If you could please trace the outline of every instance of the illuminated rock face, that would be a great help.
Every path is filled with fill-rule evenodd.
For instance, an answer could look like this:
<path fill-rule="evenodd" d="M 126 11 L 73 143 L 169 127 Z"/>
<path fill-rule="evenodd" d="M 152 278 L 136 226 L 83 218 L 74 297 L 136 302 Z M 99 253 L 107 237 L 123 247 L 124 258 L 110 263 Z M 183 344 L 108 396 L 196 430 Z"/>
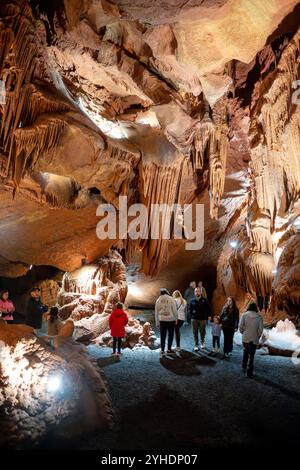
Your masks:
<path fill-rule="evenodd" d="M 32 333 L 32 328 L 20 325 L 8 325 L 0 323 L 0 380 L 1 384 L 0 397 L 1 428 L 0 445 L 9 448 L 30 448 L 41 443 L 50 434 L 57 443 L 67 442 L 68 439 L 75 439 L 84 433 L 107 428 L 112 424 L 112 413 L 110 400 L 107 393 L 105 381 L 101 372 L 97 366 L 91 359 L 83 346 L 66 337 L 61 338 L 58 348 L 54 350 L 41 339 L 37 339 Z"/>
<path fill-rule="evenodd" d="M 5 83 L 6 93 L 4 105 L 0 105 L 0 149 L 1 159 L 0 216 L 1 242 L 0 275 L 10 277 L 22 276 L 32 264 L 52 265 L 64 271 L 72 272 L 82 266 L 82 260 L 89 264 L 107 254 L 110 247 L 118 243 L 130 262 L 129 275 L 136 278 L 129 297 L 131 303 L 152 305 L 161 286 L 183 289 L 193 279 L 205 281 L 217 311 L 228 295 L 236 295 L 241 306 L 247 293 L 263 296 L 271 293 L 278 259 L 289 237 L 290 227 L 299 212 L 299 106 L 293 103 L 294 83 L 299 78 L 299 8 L 297 0 L 277 0 L 272 2 L 225 0 L 155 2 L 151 0 L 78 2 L 67 0 L 49 5 L 39 1 L 11 3 L 7 0 L 1 3 L 0 22 L 0 78 Z M 182 240 L 99 240 L 96 235 L 96 206 L 103 201 L 118 207 L 118 195 L 127 195 L 129 204 L 141 201 L 149 208 L 152 203 L 201 203 L 205 205 L 204 250 L 187 253 Z M 80 321 L 90 307 L 82 304 L 76 306 L 76 321 Z M 272 313 L 283 306 L 274 296 Z M 237 249 L 228 249 L 231 239 L 239 241 Z M 136 264 L 141 266 L 143 274 L 132 275 Z M 73 306 L 67 304 L 63 306 L 66 317 Z"/>
<path fill-rule="evenodd" d="M 94 338 L 108 329 L 108 318 L 113 309 L 115 304 L 119 301 L 124 302 L 127 292 L 127 288 L 125 268 L 121 257 L 117 251 L 111 251 L 109 256 L 101 258 L 95 264 L 85 266 L 71 273 L 66 273 L 63 279 L 62 288 L 58 296 L 58 303 L 60 307 L 60 316 L 63 320 L 70 319 L 76 322 L 75 324 L 81 327 L 84 327 L 93 332 Z"/>
<path fill-rule="evenodd" d="M 75 337 L 84 338 L 88 341 L 93 340 L 96 344 L 112 346 L 112 340 L 109 329 L 108 319 L 117 302 L 124 302 L 127 294 L 126 268 L 119 253 L 115 250 L 111 250 L 108 256 L 101 258 L 94 264 L 85 266 L 71 273 L 66 273 L 63 279 L 62 288 L 58 296 L 58 302 L 60 307 L 59 314 L 62 320 L 68 319 L 73 321 L 75 325 Z M 132 348 L 139 345 L 152 347 L 156 346 L 156 337 L 149 324 L 142 325 L 137 319 L 130 317 L 126 332 L 125 339 L 122 346 Z"/>

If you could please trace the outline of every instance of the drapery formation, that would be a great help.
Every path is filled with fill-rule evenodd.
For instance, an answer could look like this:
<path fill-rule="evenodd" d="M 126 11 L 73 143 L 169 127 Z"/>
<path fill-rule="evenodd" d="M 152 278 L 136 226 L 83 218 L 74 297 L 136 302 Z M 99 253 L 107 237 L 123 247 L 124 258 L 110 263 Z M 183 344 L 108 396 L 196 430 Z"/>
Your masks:
<path fill-rule="evenodd" d="M 284 50 L 275 69 L 266 76 L 260 85 L 260 97 L 251 112 L 251 125 L 250 129 L 251 147 L 251 160 L 250 164 L 252 181 L 248 214 L 248 247 L 250 258 L 241 256 L 239 261 L 251 270 L 231 265 L 236 274 L 242 270 L 249 290 L 260 295 L 272 294 L 272 280 L 279 275 L 279 271 L 276 275 L 276 261 L 275 256 L 280 238 L 276 232 L 276 226 L 280 217 L 295 218 L 294 205 L 300 194 L 300 115 L 297 89 L 300 76 L 300 28 Z M 245 249 L 240 246 L 239 251 Z"/>
<path fill-rule="evenodd" d="M 210 215 L 212 219 L 218 219 L 218 209 L 220 205 L 224 190 L 228 144 L 227 104 L 227 99 L 225 98 L 218 101 L 211 111 L 212 117 L 206 112 L 203 118 L 196 127 L 192 135 L 193 140 L 190 154 L 192 166 L 194 172 L 200 171 L 201 172 L 208 168 L 209 172 Z"/>
<path fill-rule="evenodd" d="M 63 100 L 57 93 L 53 94 L 49 92 L 52 88 L 49 74 L 45 66 L 45 62 L 42 51 L 39 45 L 31 10 L 26 3 L 13 4 L 8 2 L 1 5 L 0 20 L 0 78 L 5 86 L 4 104 L 0 107 L 0 137 L 1 177 L 13 179 L 16 188 L 19 184 L 26 169 L 33 167 L 40 153 L 50 150 L 57 144 L 65 126 L 62 115 L 56 117 L 56 113 L 60 113 L 70 109 L 70 105 Z M 42 81 L 47 84 L 48 92 L 42 85 Z"/>
<path fill-rule="evenodd" d="M 141 169 L 142 191 L 142 200 L 146 205 L 148 210 L 148 214 L 152 213 L 154 204 L 165 204 L 171 207 L 179 202 L 179 197 L 183 160 L 181 160 L 171 167 L 156 165 L 154 162 L 143 164 Z M 142 261 L 142 269 L 145 274 L 153 275 L 157 273 L 162 265 L 168 261 L 168 240 L 163 238 L 164 231 L 169 229 L 162 219 L 160 224 L 160 216 L 158 213 L 154 220 L 147 219 L 149 235 L 153 229 L 153 224 L 159 224 L 158 232 L 159 236 L 157 239 L 153 238 L 146 240 L 141 240 L 139 244 L 141 250 L 143 248 Z M 170 238 L 173 234 L 174 220 L 170 218 Z M 169 220 L 167 216 L 165 220 Z"/>

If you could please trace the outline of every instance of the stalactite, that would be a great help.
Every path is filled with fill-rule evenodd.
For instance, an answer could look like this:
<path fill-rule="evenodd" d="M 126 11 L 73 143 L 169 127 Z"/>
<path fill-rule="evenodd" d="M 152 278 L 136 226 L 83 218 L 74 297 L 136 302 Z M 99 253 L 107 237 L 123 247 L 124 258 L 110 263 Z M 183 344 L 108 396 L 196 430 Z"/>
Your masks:
<path fill-rule="evenodd" d="M 255 179 L 256 197 L 259 208 L 269 211 L 271 220 L 275 220 L 276 212 L 280 206 L 283 194 L 288 202 L 298 197 L 300 193 L 300 181 L 297 177 L 300 173 L 300 159 L 296 150 L 299 142 L 299 135 L 300 115 L 297 107 L 292 103 L 292 95 L 294 91 L 293 84 L 300 76 L 300 28 L 292 40 L 283 52 L 276 70 L 272 73 L 271 77 L 267 76 L 261 87 L 263 96 L 256 106 L 252 111 L 251 134 L 252 140 L 252 156 L 251 167 Z M 287 187 L 286 180 L 290 182 Z"/>
<path fill-rule="evenodd" d="M 147 206 L 148 210 L 148 214 L 151 214 L 151 204 L 166 204 L 171 206 L 178 201 L 179 192 L 182 173 L 182 160 L 177 162 L 171 167 L 165 167 L 157 165 L 152 162 L 141 165 L 141 174 L 143 201 Z M 141 240 L 139 246 L 143 251 L 142 256 L 142 269 L 145 274 L 153 275 L 157 273 L 161 267 L 168 259 L 168 240 L 162 238 L 163 225 L 161 224 L 159 228 L 159 239 L 155 239 Z M 151 233 L 151 221 L 148 219 L 148 232 Z M 170 234 L 172 237 L 172 229 L 170 229 Z"/>
<path fill-rule="evenodd" d="M 218 211 L 224 191 L 228 143 L 227 105 L 227 98 L 225 97 L 217 102 L 213 109 L 212 116 L 215 127 L 210 143 L 209 156 L 210 184 L 209 182 L 210 201 L 210 214 L 213 219 L 218 219 Z"/>
<path fill-rule="evenodd" d="M 293 38 L 284 50 L 275 70 L 271 72 L 265 77 L 260 85 L 261 96 L 251 111 L 251 126 L 250 130 L 251 144 L 251 162 L 250 166 L 253 180 L 252 193 L 252 202 L 249 207 L 248 218 L 250 242 L 252 254 L 249 258 L 248 269 L 249 267 L 248 278 L 252 277 L 252 283 L 257 291 L 266 294 L 270 293 L 272 276 L 270 272 L 277 243 L 273 239 L 273 233 L 277 214 L 289 211 L 300 196 L 300 139 L 299 135 L 300 127 L 300 118 L 299 107 L 293 102 L 294 82 L 300 78 L 300 27 Z"/>
<path fill-rule="evenodd" d="M 14 145 L 12 148 L 14 155 L 14 164 L 13 179 L 16 185 L 18 185 L 22 177 L 28 161 L 30 158 L 30 166 L 33 168 L 40 154 L 40 153 L 47 152 L 54 148 L 57 144 L 61 135 L 66 128 L 66 124 L 63 119 L 53 118 L 42 118 L 34 126 L 17 129 L 14 134 Z"/>
<path fill-rule="evenodd" d="M 270 295 L 272 291 L 272 283 L 273 277 L 272 272 L 274 268 L 274 260 L 272 255 L 255 252 L 250 255 L 247 261 L 247 266 L 249 270 L 247 276 L 253 286 L 252 290 L 256 295 L 265 296 Z"/>
<path fill-rule="evenodd" d="M 189 143 L 191 148 L 190 155 L 192 166 L 194 172 L 203 171 L 208 165 L 209 171 L 210 216 L 214 219 L 218 219 L 218 210 L 224 190 L 226 165 L 227 154 L 228 138 L 227 113 L 226 108 L 227 103 L 226 99 L 222 99 L 215 106 L 212 120 L 207 113 L 195 128 Z"/>
<path fill-rule="evenodd" d="M 0 78 L 5 82 L 6 96 L 6 102 L 0 110 L 0 145 L 4 151 L 3 159 L 1 167 L 1 176 L 5 178 L 11 177 L 17 187 L 20 183 L 27 165 L 30 164 L 34 165 L 41 152 L 51 150 L 57 143 L 65 125 L 58 119 L 54 120 L 52 116 L 46 117 L 46 114 L 62 112 L 70 109 L 70 105 L 40 86 L 33 82 L 46 80 L 49 82 L 48 74 L 40 51 L 31 10 L 28 5 L 19 3 L 21 5 L 1 4 L 0 20 L 4 26 L 0 31 Z M 36 121 L 43 113 L 43 120 L 38 123 Z M 47 86 L 51 89 L 51 85 L 47 82 Z"/>

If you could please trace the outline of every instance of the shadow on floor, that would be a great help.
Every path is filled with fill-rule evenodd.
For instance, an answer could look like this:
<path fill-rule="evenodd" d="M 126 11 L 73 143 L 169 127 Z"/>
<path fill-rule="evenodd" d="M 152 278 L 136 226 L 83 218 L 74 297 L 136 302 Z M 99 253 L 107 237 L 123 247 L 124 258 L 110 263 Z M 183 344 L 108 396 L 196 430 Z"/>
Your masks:
<path fill-rule="evenodd" d="M 272 388 L 272 389 L 280 391 L 280 392 L 289 397 L 297 400 L 300 401 L 300 393 L 297 392 L 286 388 L 277 383 L 276 383 L 271 380 L 261 376 L 255 374 L 254 379 L 257 382 L 263 385 L 265 385 Z"/>
<path fill-rule="evenodd" d="M 192 376 L 193 375 L 201 375 L 201 367 L 206 366 L 214 366 L 216 363 L 216 361 L 205 355 L 198 354 L 194 354 L 183 349 L 180 353 L 164 356 L 160 361 L 161 365 L 171 372 L 178 375 Z"/>
<path fill-rule="evenodd" d="M 151 400 L 147 400 L 123 411 L 120 416 L 116 438 L 114 445 L 116 449 L 153 449 L 168 448 L 179 449 L 199 446 L 204 448 L 208 445 L 213 445 L 222 446 L 222 434 L 219 427 L 209 414 L 205 408 L 196 407 L 177 392 L 165 386 L 161 386 Z"/>
<path fill-rule="evenodd" d="M 102 368 L 104 368 L 108 366 L 113 364 L 121 362 L 120 361 L 120 357 L 116 356 L 108 356 L 110 357 L 105 357 L 97 359 L 97 365 Z"/>

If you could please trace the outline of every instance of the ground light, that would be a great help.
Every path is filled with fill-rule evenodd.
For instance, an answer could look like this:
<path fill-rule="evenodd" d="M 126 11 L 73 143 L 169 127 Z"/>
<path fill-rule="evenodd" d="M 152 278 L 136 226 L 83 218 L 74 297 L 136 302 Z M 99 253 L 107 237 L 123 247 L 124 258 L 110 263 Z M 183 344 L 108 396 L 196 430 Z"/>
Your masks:
<path fill-rule="evenodd" d="M 238 246 L 238 242 L 235 240 L 233 240 L 229 242 L 231 247 L 233 248 L 237 248 Z"/>
<path fill-rule="evenodd" d="M 47 378 L 47 391 L 50 392 L 56 392 L 60 390 L 62 385 L 62 381 L 60 376 L 58 375 L 53 375 Z"/>

